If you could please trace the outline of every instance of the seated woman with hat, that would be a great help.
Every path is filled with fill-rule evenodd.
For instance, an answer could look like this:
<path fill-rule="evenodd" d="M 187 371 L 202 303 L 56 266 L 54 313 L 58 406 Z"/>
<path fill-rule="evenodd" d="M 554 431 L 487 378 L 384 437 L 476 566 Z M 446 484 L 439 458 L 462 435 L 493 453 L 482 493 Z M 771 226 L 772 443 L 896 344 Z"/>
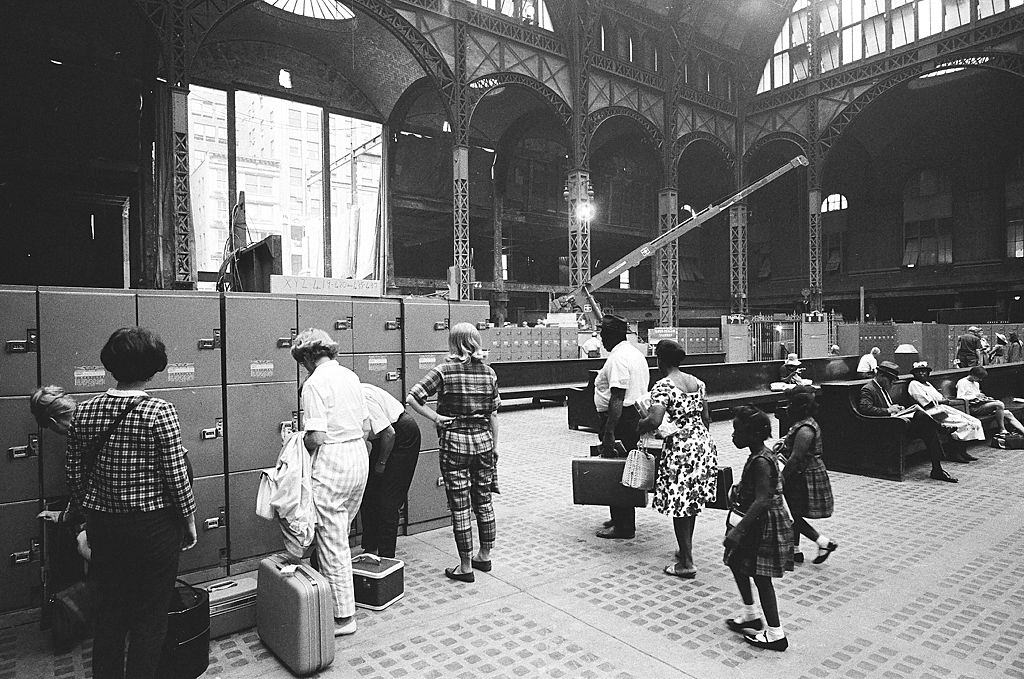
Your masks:
<path fill-rule="evenodd" d="M 980 420 L 954 407 L 927 379 L 932 370 L 926 361 L 914 362 L 911 372 L 914 378 L 908 385 L 908 395 L 934 419 L 940 422 L 954 440 L 963 442 L 970 441 L 982 441 L 985 437 L 982 424 Z M 964 452 L 960 461 L 972 461 L 976 458 Z"/>
<path fill-rule="evenodd" d="M 803 378 L 800 374 L 804 369 L 796 353 L 789 353 L 784 363 L 780 369 L 780 382 L 799 386 L 811 384 L 811 380 Z"/>

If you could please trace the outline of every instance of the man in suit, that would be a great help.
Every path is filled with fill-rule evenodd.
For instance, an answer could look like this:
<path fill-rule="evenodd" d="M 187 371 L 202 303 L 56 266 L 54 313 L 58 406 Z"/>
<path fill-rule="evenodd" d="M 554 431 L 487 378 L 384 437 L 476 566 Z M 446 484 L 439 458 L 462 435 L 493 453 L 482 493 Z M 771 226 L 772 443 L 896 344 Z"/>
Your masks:
<path fill-rule="evenodd" d="M 883 361 L 878 364 L 875 376 L 861 388 L 858 404 L 858 410 L 861 414 L 871 416 L 892 416 L 904 409 L 894 403 L 888 393 L 893 381 L 898 378 L 899 368 L 894 362 Z M 957 479 L 948 474 L 941 466 L 943 451 L 938 435 L 942 427 L 922 410 L 918 409 L 909 420 L 908 437 L 919 438 L 925 443 L 932 465 L 930 478 L 941 481 L 955 483 Z"/>

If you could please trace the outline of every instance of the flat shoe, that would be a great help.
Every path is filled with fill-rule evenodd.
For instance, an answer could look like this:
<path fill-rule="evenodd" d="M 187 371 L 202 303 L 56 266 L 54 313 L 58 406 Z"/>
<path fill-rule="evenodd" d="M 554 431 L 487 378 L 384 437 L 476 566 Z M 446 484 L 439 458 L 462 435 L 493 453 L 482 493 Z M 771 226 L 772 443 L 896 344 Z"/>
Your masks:
<path fill-rule="evenodd" d="M 780 639 L 772 641 L 768 641 L 765 632 L 759 632 L 754 635 L 745 634 L 744 639 L 747 643 L 758 648 L 776 651 L 785 651 L 788 647 L 788 639 L 784 637 Z"/>
<path fill-rule="evenodd" d="M 635 533 L 629 533 L 627 534 L 618 532 L 616 528 L 608 528 L 596 532 L 596 536 L 600 538 L 611 539 L 631 539 L 635 537 Z"/>
<path fill-rule="evenodd" d="M 965 451 L 962 455 L 968 461 L 976 461 L 980 459 L 978 458 Z"/>
<path fill-rule="evenodd" d="M 763 629 L 763 623 L 761 618 L 756 618 L 752 620 L 741 622 L 739 622 L 732 618 L 726 620 L 726 624 L 729 629 L 735 632 L 745 634 L 751 630 L 759 631 Z"/>
<path fill-rule="evenodd" d="M 450 579 L 462 582 L 475 582 L 475 574 L 471 572 L 467 573 L 461 573 L 457 571 L 458 567 L 445 568 L 445 575 Z"/>
<path fill-rule="evenodd" d="M 794 555 L 794 562 L 797 563 L 804 563 L 805 558 L 803 553 L 801 552 L 795 552 Z"/>
<path fill-rule="evenodd" d="M 831 554 L 831 553 L 837 549 L 839 545 L 830 540 L 826 547 L 818 547 L 818 554 L 813 561 L 814 564 L 821 564 L 825 562 Z"/>
<path fill-rule="evenodd" d="M 930 479 L 937 480 L 952 483 L 957 483 L 959 479 L 953 477 L 943 470 L 936 471 L 932 471 L 930 474 Z"/>
<path fill-rule="evenodd" d="M 675 564 L 671 564 L 662 569 L 665 574 L 684 579 L 694 579 L 696 575 L 696 570 L 688 571 L 678 571 Z"/>
<path fill-rule="evenodd" d="M 483 572 L 490 572 L 492 568 L 492 562 L 489 560 L 484 561 L 480 560 L 471 560 L 472 568 L 479 570 Z"/>
<path fill-rule="evenodd" d="M 616 525 L 615 524 L 613 520 L 607 520 L 602 523 L 603 528 L 612 528 Z"/>
<path fill-rule="evenodd" d="M 335 627 L 334 633 L 334 637 L 352 635 L 357 631 L 357 624 L 354 618 L 344 625 Z"/>

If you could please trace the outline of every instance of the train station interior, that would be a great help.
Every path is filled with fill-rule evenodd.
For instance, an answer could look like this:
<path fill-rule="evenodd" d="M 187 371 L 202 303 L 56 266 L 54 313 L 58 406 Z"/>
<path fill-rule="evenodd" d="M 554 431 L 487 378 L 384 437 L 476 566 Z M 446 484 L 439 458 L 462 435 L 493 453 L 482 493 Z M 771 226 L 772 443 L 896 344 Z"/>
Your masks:
<path fill-rule="evenodd" d="M 978 461 L 946 465 L 959 484 L 933 481 L 919 441 L 857 414 L 863 354 L 898 366 L 892 400 L 906 399 L 913 364 L 928 361 L 931 385 L 950 399 L 969 370 L 959 354 L 964 336 L 977 336 L 988 374 L 980 387 L 1012 413 L 1024 411 L 1024 124 L 1024 0 L 39 0 L 0 7 L 0 68 L 7 93 L 0 117 L 0 340 L 0 677 L 91 677 L 92 641 L 53 644 L 53 597 L 84 575 L 38 512 L 68 505 L 65 440 L 33 419 L 28 398 L 37 387 L 59 384 L 78 404 L 116 385 L 99 352 L 117 327 L 151 327 L 167 345 L 168 364 L 146 388 L 176 407 L 193 471 L 199 543 L 181 557 L 180 579 L 194 586 L 248 577 L 281 546 L 279 529 L 252 511 L 263 470 L 274 465 L 286 434 L 304 428 L 300 394 L 305 373 L 289 353 L 293 338 L 308 327 L 322 328 L 339 344 L 337 362 L 404 403 L 411 387 L 448 357 L 448 331 L 461 322 L 477 327 L 502 400 L 494 569 L 465 584 L 444 579 L 455 553 L 436 428 L 413 409 L 423 442 L 398 529 L 406 595 L 382 610 L 358 609 L 358 633 L 337 639 L 335 661 L 317 677 L 1023 677 L 1020 451 L 994 447 L 993 422 L 966 448 Z M 834 517 L 820 522 L 841 546 L 824 564 L 800 563 L 775 584 L 791 647 L 782 655 L 753 650 L 724 625 L 740 602 L 722 551 L 725 511 L 705 508 L 696 519 L 694 580 L 663 575 L 675 547 L 671 520 L 650 508 L 638 509 L 636 537 L 599 540 L 603 508 L 574 503 L 572 463 L 599 441 L 594 381 L 609 352 L 594 345 L 600 312 L 621 316 L 656 381 L 658 340 L 674 339 L 687 353 L 681 369 L 704 381 L 719 463 L 739 477 L 747 454 L 731 441 L 733 408 L 751 402 L 770 413 L 775 437 L 787 434 L 778 371 L 792 353 L 817 389 L 824 459 L 836 497 Z M 206 678 L 292 676 L 251 626 L 211 639 Z M 350 526 L 354 554 L 364 527 L 361 516 Z"/>

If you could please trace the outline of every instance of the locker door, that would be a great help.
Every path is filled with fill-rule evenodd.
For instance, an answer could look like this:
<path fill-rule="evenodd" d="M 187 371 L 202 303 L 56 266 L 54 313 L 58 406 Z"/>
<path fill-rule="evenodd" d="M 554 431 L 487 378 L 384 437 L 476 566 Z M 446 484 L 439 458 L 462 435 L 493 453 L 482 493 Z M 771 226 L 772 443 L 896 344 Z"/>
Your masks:
<path fill-rule="evenodd" d="M 296 384 L 281 382 L 245 385 L 227 385 L 226 443 L 229 472 L 261 469 L 275 466 L 282 445 L 281 432 L 282 424 L 295 429 L 298 425 L 298 402 Z"/>
<path fill-rule="evenodd" d="M 418 426 L 421 437 L 420 451 L 438 450 L 438 439 L 437 428 L 433 422 L 421 416 L 411 408 L 407 407 L 405 412 L 413 418 Z M 428 403 L 432 409 L 436 409 L 436 402 L 432 401 Z"/>
<path fill-rule="evenodd" d="M 137 325 L 134 293 L 125 291 L 69 290 L 53 288 L 39 288 L 39 349 L 42 383 L 60 385 L 70 393 L 97 392 L 115 386 L 116 382 L 104 369 L 99 358 L 101 350 L 112 332 L 119 328 Z"/>
<path fill-rule="evenodd" d="M 446 350 L 448 335 L 448 309 L 446 300 L 428 299 L 413 299 L 405 298 L 403 302 L 403 326 L 404 348 L 405 352 L 429 352 Z"/>
<path fill-rule="evenodd" d="M 4 341 L 3 350 L 0 354 L 0 395 L 28 395 L 38 386 L 38 322 L 36 312 L 36 292 L 33 288 L 0 287 L 0 340 Z"/>
<path fill-rule="evenodd" d="M 351 299 L 345 298 L 321 297 L 298 297 L 298 329 L 301 331 L 312 327 L 321 329 L 329 333 L 333 339 L 339 343 L 339 354 L 352 354 L 354 343 L 354 329 L 353 304 Z"/>
<path fill-rule="evenodd" d="M 350 354 L 339 354 L 335 360 L 344 367 L 355 372 L 354 356 Z M 303 382 L 307 376 L 304 369 L 300 369 L 300 377 Z"/>
<path fill-rule="evenodd" d="M 297 326 L 297 304 L 295 298 L 267 295 L 249 295 L 226 293 L 224 297 L 225 317 L 223 345 L 227 355 L 225 382 L 229 384 L 240 384 L 262 382 L 297 382 L 297 365 L 290 353 L 290 343 Z"/>
<path fill-rule="evenodd" d="M 454 327 L 457 323 L 466 322 L 470 323 L 480 330 L 485 329 L 490 316 L 490 306 L 488 302 L 484 301 L 465 301 L 461 302 L 449 301 L 449 327 Z"/>
<path fill-rule="evenodd" d="M 354 353 L 376 352 L 389 353 L 402 351 L 402 307 L 400 301 L 396 299 L 353 299 L 353 349 Z"/>
<path fill-rule="evenodd" d="M 212 386 L 222 384 L 221 365 L 220 297 L 215 293 L 181 292 L 171 293 L 155 291 L 139 292 L 137 297 L 138 325 L 152 329 L 159 334 L 167 349 L 168 359 L 168 369 L 157 374 L 151 383 L 153 388 L 185 386 Z"/>
<path fill-rule="evenodd" d="M 357 354 L 352 356 L 354 369 L 361 382 L 375 385 L 387 391 L 401 402 L 405 402 L 405 393 L 403 389 L 402 372 L 402 356 L 399 352 L 388 354 Z"/>
<path fill-rule="evenodd" d="M 403 366 L 402 373 L 404 377 L 406 386 L 406 394 L 421 379 L 425 376 L 427 372 L 436 366 L 445 362 L 447 352 L 433 352 L 429 353 L 406 353 L 403 357 Z"/>
<path fill-rule="evenodd" d="M 283 550 L 284 546 L 280 528 L 277 522 L 264 519 L 256 515 L 255 510 L 256 497 L 261 476 L 260 470 L 228 474 L 230 538 L 229 553 L 231 562 L 236 562 L 257 556 Z"/>
<path fill-rule="evenodd" d="M 41 522 L 35 518 L 38 510 L 35 500 L 0 505 L 0 584 L 0 613 L 39 605 L 40 594 Z"/>
<path fill-rule="evenodd" d="M 39 450 L 39 463 L 42 469 L 43 485 L 43 498 L 51 498 L 68 495 L 68 491 L 66 483 L 65 467 L 66 451 L 66 438 L 45 429 L 40 431 Z M 98 395 L 97 393 L 74 394 L 75 399 L 79 404 Z"/>
<path fill-rule="evenodd" d="M 219 474 L 211 476 L 197 477 L 193 479 L 193 491 L 196 502 L 196 512 L 195 517 L 198 540 L 196 546 L 180 555 L 179 572 L 186 572 L 215 567 L 221 564 L 222 553 L 226 557 L 226 552 L 221 552 L 227 547 L 224 484 L 224 476 Z"/>
<path fill-rule="evenodd" d="M 161 398 L 173 404 L 178 414 L 183 445 L 189 452 L 189 457 L 195 477 L 201 477 L 224 473 L 224 463 L 222 397 L 221 386 L 173 389 L 155 389 L 148 392 L 151 396 Z"/>
<path fill-rule="evenodd" d="M 409 491 L 407 505 L 407 520 L 409 525 L 445 518 L 450 516 L 444 485 L 439 468 L 438 451 L 426 451 L 420 453 L 417 465 Z"/>
<path fill-rule="evenodd" d="M 29 411 L 29 397 L 0 397 L 0 449 L 0 503 L 13 502 L 39 498 L 39 453 L 38 426 Z"/>

